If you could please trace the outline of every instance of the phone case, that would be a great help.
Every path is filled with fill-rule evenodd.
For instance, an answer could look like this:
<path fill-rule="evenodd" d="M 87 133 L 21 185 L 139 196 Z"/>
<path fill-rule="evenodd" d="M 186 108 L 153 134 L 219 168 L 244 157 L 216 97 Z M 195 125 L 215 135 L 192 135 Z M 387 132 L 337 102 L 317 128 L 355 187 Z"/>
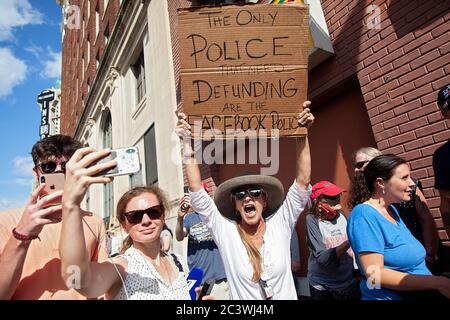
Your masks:
<path fill-rule="evenodd" d="M 59 173 L 43 174 L 39 177 L 39 183 L 41 184 L 45 183 L 46 185 L 42 194 L 41 198 L 45 196 L 60 190 L 63 190 L 64 187 L 65 177 L 64 173 L 63 173 L 57 172 Z M 62 202 L 60 200 L 56 200 L 51 202 L 46 205 L 47 207 L 49 206 L 58 205 Z"/>
<path fill-rule="evenodd" d="M 140 169 L 139 153 L 137 147 L 130 147 L 124 148 L 111 150 L 111 154 L 97 163 L 102 163 L 107 162 L 111 160 L 117 160 L 117 166 L 105 172 L 101 172 L 95 176 L 104 176 L 108 177 L 112 176 L 127 175 L 137 173 Z"/>

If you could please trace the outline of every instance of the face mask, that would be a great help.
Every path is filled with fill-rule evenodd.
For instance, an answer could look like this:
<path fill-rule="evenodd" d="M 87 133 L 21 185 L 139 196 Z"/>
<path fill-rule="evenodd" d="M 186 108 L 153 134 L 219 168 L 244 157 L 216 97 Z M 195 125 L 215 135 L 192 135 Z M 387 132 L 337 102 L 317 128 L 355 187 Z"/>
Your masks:
<path fill-rule="evenodd" d="M 330 221 L 334 219 L 338 213 L 337 211 L 332 208 L 327 204 L 321 203 L 320 205 L 320 209 L 322 214 L 322 218 L 325 220 L 329 220 Z"/>

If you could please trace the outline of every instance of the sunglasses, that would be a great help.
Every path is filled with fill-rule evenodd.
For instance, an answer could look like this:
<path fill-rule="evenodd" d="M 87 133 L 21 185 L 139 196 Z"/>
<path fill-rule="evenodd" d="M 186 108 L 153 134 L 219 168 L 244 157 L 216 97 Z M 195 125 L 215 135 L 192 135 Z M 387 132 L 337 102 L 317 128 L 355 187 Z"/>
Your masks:
<path fill-rule="evenodd" d="M 263 189 L 258 187 L 255 187 L 248 189 L 234 192 L 234 197 L 239 200 L 242 200 L 245 196 L 248 193 L 250 197 L 254 198 L 258 198 L 262 195 Z"/>
<path fill-rule="evenodd" d="M 163 205 L 156 205 L 143 210 L 137 210 L 131 211 L 124 213 L 124 215 L 127 220 L 130 224 L 140 224 L 145 213 L 146 214 L 150 219 L 155 220 L 160 219 L 162 215 L 163 217 L 164 212 L 164 208 Z"/>
<path fill-rule="evenodd" d="M 54 161 L 47 161 L 49 162 L 44 162 L 37 165 L 35 166 L 40 168 L 42 172 L 46 174 L 53 173 L 56 169 L 58 167 L 58 163 Z M 65 173 L 66 169 L 66 161 L 64 161 L 59 163 L 60 166 L 62 171 Z"/>
<path fill-rule="evenodd" d="M 356 163 L 355 163 L 354 167 L 355 165 L 355 168 L 360 169 L 367 163 L 370 161 L 366 160 L 364 161 L 360 161 Z"/>

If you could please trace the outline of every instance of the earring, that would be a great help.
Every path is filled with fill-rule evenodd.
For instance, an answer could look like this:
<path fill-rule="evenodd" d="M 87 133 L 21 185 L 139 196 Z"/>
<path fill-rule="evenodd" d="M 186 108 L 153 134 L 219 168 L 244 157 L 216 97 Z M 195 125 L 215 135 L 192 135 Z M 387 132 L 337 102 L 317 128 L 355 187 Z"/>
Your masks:
<path fill-rule="evenodd" d="M 385 195 L 385 189 L 382 189 L 382 194 Z"/>

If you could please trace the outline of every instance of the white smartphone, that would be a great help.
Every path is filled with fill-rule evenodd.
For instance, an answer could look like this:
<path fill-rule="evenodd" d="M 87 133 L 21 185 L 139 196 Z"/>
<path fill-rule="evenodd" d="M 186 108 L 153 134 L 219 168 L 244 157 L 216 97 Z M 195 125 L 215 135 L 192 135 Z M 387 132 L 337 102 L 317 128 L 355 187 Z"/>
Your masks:
<path fill-rule="evenodd" d="M 43 174 L 39 177 L 39 181 L 40 185 L 45 183 L 46 185 L 42 194 L 42 197 L 53 193 L 60 190 L 63 190 L 64 186 L 65 178 L 65 174 L 61 172 L 56 173 L 44 174 Z M 57 200 L 55 200 L 47 204 L 46 207 L 57 205 L 61 204 L 61 199 Z"/>
<path fill-rule="evenodd" d="M 108 177 L 112 176 L 127 175 L 136 173 L 140 171 L 140 165 L 138 147 L 126 147 L 128 148 L 123 148 L 111 150 L 111 152 L 109 156 L 97 162 L 97 164 L 107 162 L 111 160 L 117 160 L 117 166 L 109 170 L 100 173 L 95 176 L 103 176 Z"/>

